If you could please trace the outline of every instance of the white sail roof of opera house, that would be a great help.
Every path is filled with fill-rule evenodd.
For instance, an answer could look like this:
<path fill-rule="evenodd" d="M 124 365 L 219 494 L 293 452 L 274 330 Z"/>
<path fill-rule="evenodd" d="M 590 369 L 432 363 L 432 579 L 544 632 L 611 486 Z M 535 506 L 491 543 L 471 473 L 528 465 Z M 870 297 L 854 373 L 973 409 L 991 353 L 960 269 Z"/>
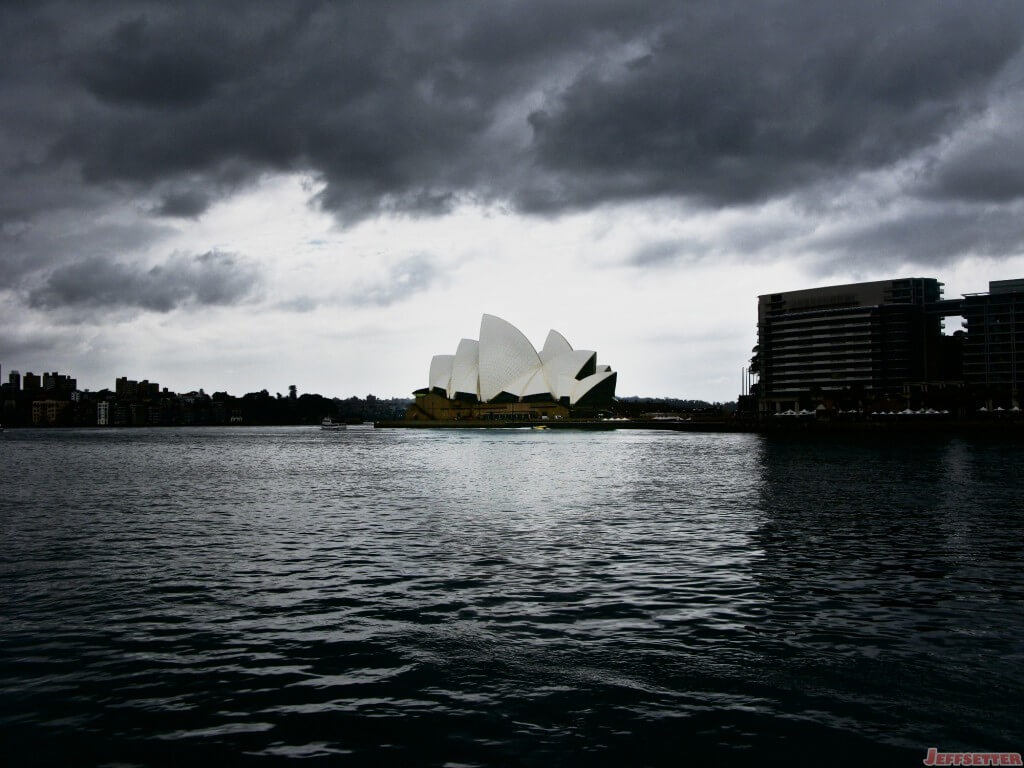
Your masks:
<path fill-rule="evenodd" d="M 484 314 L 481 319 L 479 340 L 461 339 L 455 354 L 436 355 L 431 360 L 429 382 L 430 389 L 451 399 L 465 399 L 481 402 L 498 402 L 544 400 L 566 401 L 575 406 L 598 392 L 609 397 L 613 395 L 617 374 L 606 365 L 597 366 L 595 351 L 574 350 L 564 336 L 554 330 L 550 331 L 539 353 L 522 332 L 510 323 L 493 315 Z"/>

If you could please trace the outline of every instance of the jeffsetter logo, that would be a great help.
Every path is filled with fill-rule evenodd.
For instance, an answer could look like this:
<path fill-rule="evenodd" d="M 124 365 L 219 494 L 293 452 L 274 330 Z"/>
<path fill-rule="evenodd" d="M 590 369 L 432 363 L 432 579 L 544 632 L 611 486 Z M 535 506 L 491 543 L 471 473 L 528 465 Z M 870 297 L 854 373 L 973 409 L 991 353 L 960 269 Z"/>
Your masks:
<path fill-rule="evenodd" d="M 922 762 L 927 766 L 1023 766 L 1021 753 L 1011 752 L 996 753 L 974 752 L 940 752 L 934 747 L 930 747 L 926 757 Z"/>

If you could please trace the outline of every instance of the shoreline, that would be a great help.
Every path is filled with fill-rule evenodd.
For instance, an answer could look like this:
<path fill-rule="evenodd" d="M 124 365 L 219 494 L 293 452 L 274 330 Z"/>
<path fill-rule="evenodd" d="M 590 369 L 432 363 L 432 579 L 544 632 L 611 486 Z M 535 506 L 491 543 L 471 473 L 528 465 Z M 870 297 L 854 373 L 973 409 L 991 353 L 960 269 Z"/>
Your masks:
<path fill-rule="evenodd" d="M 622 429 L 691 432 L 728 432 L 774 434 L 796 434 L 949 433 L 982 433 L 1024 435 L 1024 420 L 1017 419 L 997 420 L 902 420 L 893 419 L 872 421 L 805 421 L 765 422 L 734 420 L 665 421 L 661 420 L 589 421 L 583 420 L 536 421 L 532 420 L 501 422 L 479 420 L 453 421 L 407 421 L 403 420 L 374 422 L 374 428 L 387 429 L 518 429 L 539 427 L 555 430 L 605 431 Z"/>
<path fill-rule="evenodd" d="M 743 433 L 796 436 L 934 434 L 977 434 L 1024 437 L 1024 419 L 961 420 L 953 419 L 931 420 L 895 419 L 863 421 L 761 421 L 716 419 L 683 421 L 659 420 L 631 420 L 613 421 L 579 420 L 540 421 L 534 420 L 510 421 L 462 420 L 458 421 L 421 421 L 389 420 L 346 425 L 350 429 L 466 430 L 471 429 L 506 430 L 541 428 L 545 430 L 603 431 L 630 430 L 708 433 Z M 137 425 L 100 426 L 90 425 L 5 426 L 0 432 L 79 430 L 99 431 L 118 430 L 226 429 L 237 429 L 279 427 L 305 428 L 319 431 L 319 424 L 236 424 L 206 425 Z"/>

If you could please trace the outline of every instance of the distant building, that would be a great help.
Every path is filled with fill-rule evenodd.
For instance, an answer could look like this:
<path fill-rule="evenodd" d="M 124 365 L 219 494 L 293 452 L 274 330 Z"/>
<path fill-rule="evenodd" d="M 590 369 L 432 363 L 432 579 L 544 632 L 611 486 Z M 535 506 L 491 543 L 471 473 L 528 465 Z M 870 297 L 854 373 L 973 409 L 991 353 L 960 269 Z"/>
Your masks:
<path fill-rule="evenodd" d="M 134 380 L 128 380 L 127 377 L 121 377 L 115 380 L 115 392 L 118 398 L 125 399 L 133 399 L 137 397 L 138 393 L 138 382 Z"/>
<path fill-rule="evenodd" d="M 39 376 L 31 372 L 26 372 L 22 381 L 22 387 L 24 392 L 38 392 L 41 388 L 41 381 Z"/>
<path fill-rule="evenodd" d="M 962 312 L 967 332 L 963 353 L 963 371 L 965 379 L 977 388 L 984 388 L 987 399 L 1006 400 L 996 404 L 1006 407 L 1018 404 L 1021 384 L 1024 379 L 1024 279 L 990 281 L 988 293 L 965 294 L 962 305 Z"/>
<path fill-rule="evenodd" d="M 77 380 L 67 375 L 63 375 L 56 371 L 52 372 L 44 372 L 41 385 L 42 389 L 49 393 L 54 393 L 58 392 L 67 393 L 74 391 L 77 387 Z"/>
<path fill-rule="evenodd" d="M 129 423 L 134 426 L 145 426 L 148 422 L 148 410 L 146 404 L 135 402 L 128 404 L 129 418 Z"/>
<path fill-rule="evenodd" d="M 407 412 L 407 418 L 414 420 L 496 419 L 523 419 L 556 418 L 609 405 L 613 399 L 617 375 L 606 365 L 598 365 L 596 353 L 588 350 L 575 350 L 558 331 L 551 330 L 540 353 L 519 330 L 505 320 L 484 314 L 481 321 L 479 340 L 461 339 L 454 355 L 435 355 L 430 364 L 429 387 L 415 392 L 416 400 Z"/>
<path fill-rule="evenodd" d="M 942 284 L 934 278 L 907 278 L 760 295 L 758 307 L 758 342 L 752 367 L 758 374 L 759 409 L 763 413 L 777 412 L 841 396 L 873 399 L 901 392 L 907 383 L 938 379 L 942 341 L 941 318 L 944 310 L 957 312 L 957 302 L 946 308 L 942 299 Z"/>
<path fill-rule="evenodd" d="M 959 401 L 964 408 L 971 399 L 1009 407 L 1018 404 L 1021 379 L 1024 374 L 1024 280 L 992 281 L 989 293 L 969 294 L 960 299 L 943 299 L 943 284 L 933 278 L 905 278 L 767 294 L 758 297 L 758 341 L 749 370 L 760 378 L 751 389 L 762 415 L 820 405 L 851 408 L 870 402 L 935 400 L 939 396 L 948 401 Z M 963 316 L 965 329 L 948 336 L 942 333 L 943 317 Z"/>
<path fill-rule="evenodd" d="M 142 400 L 155 399 L 159 397 L 160 391 L 159 384 L 155 382 L 150 382 L 146 380 L 139 381 L 127 379 L 127 377 L 121 377 L 115 380 L 115 393 L 119 399 L 130 400 Z"/>
<path fill-rule="evenodd" d="M 65 410 L 69 407 L 69 401 L 65 400 L 58 400 L 48 399 L 41 401 L 32 401 L 31 412 L 32 424 L 37 425 L 45 424 L 50 425 L 57 424 Z"/>
<path fill-rule="evenodd" d="M 110 403 L 106 401 L 101 401 L 97 403 L 97 415 L 96 420 L 97 426 L 106 426 L 110 425 Z"/>
<path fill-rule="evenodd" d="M 130 415 L 129 406 L 119 403 L 115 403 L 112 408 L 112 413 L 111 417 L 113 426 L 126 426 L 130 424 Z"/>
<path fill-rule="evenodd" d="M 21 390 L 21 373 L 17 370 L 13 370 L 9 372 L 8 381 L 12 392 L 17 392 Z"/>

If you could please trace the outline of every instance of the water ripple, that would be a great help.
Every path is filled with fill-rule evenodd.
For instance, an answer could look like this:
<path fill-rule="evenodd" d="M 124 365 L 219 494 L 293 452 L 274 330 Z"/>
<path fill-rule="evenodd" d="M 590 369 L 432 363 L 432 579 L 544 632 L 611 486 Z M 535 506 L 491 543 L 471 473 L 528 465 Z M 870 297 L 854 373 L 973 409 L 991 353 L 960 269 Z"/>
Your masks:
<path fill-rule="evenodd" d="M 1015 704 L 1024 683 L 1024 529 L 1019 472 L 1024 446 L 993 440 L 817 441 L 721 434 L 356 431 L 283 429 L 75 430 L 9 431 L 0 442 L 0 735 L 13 764 L 179 764 L 192 759 L 270 763 L 289 759 L 376 765 L 709 764 L 786 759 L 818 764 L 892 763 L 922 760 L 926 748 L 1019 751 L 1024 735 Z"/>

